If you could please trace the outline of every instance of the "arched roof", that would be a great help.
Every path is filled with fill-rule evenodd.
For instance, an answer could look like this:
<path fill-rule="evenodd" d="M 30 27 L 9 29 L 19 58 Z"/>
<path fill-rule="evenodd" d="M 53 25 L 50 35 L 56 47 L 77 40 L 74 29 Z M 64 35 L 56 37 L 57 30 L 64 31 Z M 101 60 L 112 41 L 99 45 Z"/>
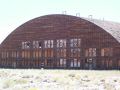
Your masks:
<path fill-rule="evenodd" d="M 95 19 L 83 18 L 84 19 L 89 21 L 104 29 L 104 30 L 110 34 L 119 42 L 120 42 L 120 23 L 113 22 L 111 21 L 107 21 Z"/>
<path fill-rule="evenodd" d="M 13 37 L 13 36 L 17 34 L 15 33 L 20 33 L 21 35 L 27 31 L 31 30 L 29 29 L 34 30 L 41 30 L 46 28 L 49 29 L 53 27 L 54 27 L 61 30 L 62 29 L 64 29 L 73 25 L 76 21 L 77 19 L 78 21 L 78 23 L 81 19 L 87 22 L 90 22 L 96 25 L 101 28 L 107 32 L 112 36 L 120 43 L 120 23 L 110 22 L 112 21 L 106 21 L 94 19 L 79 17 L 69 15 L 57 14 L 50 14 L 52 15 L 47 15 L 39 17 L 36 18 L 29 21 L 28 21 L 17 28 L 7 37 L 5 41 L 4 39 L 5 42 L 7 39 L 7 38 Z M 20 32 L 24 30 L 27 30 L 23 32 Z M 31 33 L 33 32 L 28 32 Z"/>
<path fill-rule="evenodd" d="M 78 17 L 69 15 L 57 14 L 51 14 L 53 15 L 48 15 L 36 18 L 32 20 L 30 20 L 31 22 L 34 21 L 32 22 L 37 21 L 39 22 L 40 20 L 38 19 L 43 19 L 49 17 L 47 18 L 52 18 L 59 17 L 61 19 L 63 18 L 65 20 L 61 20 L 62 22 L 63 25 L 65 21 L 66 23 L 66 19 L 67 21 L 69 17 L 69 21 L 70 19 L 72 21 L 73 19 L 73 23 L 75 19 L 76 20 L 77 18 L 77 20 L 81 18 L 82 19 L 86 20 L 98 26 L 107 32 L 111 35 L 120 43 L 120 23 L 109 21 L 94 19 L 86 18 L 82 17 Z M 69 23 L 67 22 L 68 25 L 72 23 Z"/>

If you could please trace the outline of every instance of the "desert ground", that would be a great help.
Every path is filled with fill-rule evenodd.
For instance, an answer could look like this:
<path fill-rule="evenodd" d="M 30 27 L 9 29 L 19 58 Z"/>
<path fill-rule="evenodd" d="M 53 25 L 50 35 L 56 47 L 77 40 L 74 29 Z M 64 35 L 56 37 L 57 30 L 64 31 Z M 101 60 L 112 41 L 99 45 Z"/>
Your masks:
<path fill-rule="evenodd" d="M 0 90 L 120 90 L 120 71 L 118 70 L 104 70 L 100 71 L 96 70 L 56 70 L 58 69 L 54 70 L 36 69 L 0 69 Z"/>

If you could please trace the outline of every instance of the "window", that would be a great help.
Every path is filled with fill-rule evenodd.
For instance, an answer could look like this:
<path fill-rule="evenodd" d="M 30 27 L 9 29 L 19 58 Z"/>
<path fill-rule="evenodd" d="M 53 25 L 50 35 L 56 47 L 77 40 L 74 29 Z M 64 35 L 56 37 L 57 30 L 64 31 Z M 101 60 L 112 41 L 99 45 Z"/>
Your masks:
<path fill-rule="evenodd" d="M 33 41 L 33 48 L 42 48 L 42 42 L 38 41 Z"/>
<path fill-rule="evenodd" d="M 102 48 L 101 51 L 101 56 L 112 56 L 113 54 L 113 49 L 111 48 Z"/>
<path fill-rule="evenodd" d="M 112 68 L 112 64 L 113 64 L 112 60 L 108 59 L 109 60 L 104 60 L 104 67 L 108 68 Z"/>
<path fill-rule="evenodd" d="M 30 47 L 30 41 L 25 41 L 27 42 L 22 42 L 22 49 L 29 49 Z"/>
<path fill-rule="evenodd" d="M 66 39 L 61 39 L 57 40 L 57 46 L 58 48 L 61 47 L 65 48 L 66 46 Z"/>
<path fill-rule="evenodd" d="M 26 58 L 29 59 L 30 57 L 30 51 L 22 51 L 22 58 Z"/>
<path fill-rule="evenodd" d="M 65 67 L 66 65 L 66 59 L 60 59 L 60 65 L 61 67 Z"/>
<path fill-rule="evenodd" d="M 80 67 L 80 60 L 78 60 L 75 58 L 71 60 L 71 62 L 70 66 L 73 67 Z"/>
<path fill-rule="evenodd" d="M 66 49 L 57 49 L 57 57 L 66 57 Z"/>
<path fill-rule="evenodd" d="M 11 57 L 14 58 L 18 58 L 19 56 L 19 52 L 17 51 L 12 51 L 11 53 Z"/>
<path fill-rule="evenodd" d="M 2 59 L 7 58 L 9 57 L 9 52 L 3 51 L 5 52 L 1 52 L 1 58 L 4 58 Z"/>
<path fill-rule="evenodd" d="M 6 58 L 5 57 L 5 52 L 2 52 L 1 55 L 2 59 Z"/>
<path fill-rule="evenodd" d="M 12 52 L 11 55 L 12 58 L 15 58 L 16 57 L 16 53 L 14 52 Z"/>
<path fill-rule="evenodd" d="M 78 62 L 78 67 L 82 66 L 79 64 L 81 64 L 79 59 Z"/>
<path fill-rule="evenodd" d="M 96 55 L 96 48 L 89 48 L 85 50 L 85 56 L 88 57 L 95 57 Z"/>
<path fill-rule="evenodd" d="M 72 59 L 70 66 L 73 67 L 74 65 L 74 63 Z"/>
<path fill-rule="evenodd" d="M 45 49 L 44 53 L 45 51 L 45 57 L 53 57 L 53 49 Z"/>
<path fill-rule="evenodd" d="M 80 49 L 78 48 L 73 48 L 75 49 L 71 49 L 71 57 L 80 57 Z"/>
<path fill-rule="evenodd" d="M 81 45 L 81 39 L 70 39 L 70 47 L 80 47 Z"/>
<path fill-rule="evenodd" d="M 37 58 L 41 57 L 42 53 L 41 50 L 35 50 L 37 51 L 33 51 L 33 58 Z"/>
<path fill-rule="evenodd" d="M 44 43 L 44 47 L 47 48 L 53 48 L 53 40 L 45 40 Z"/>
<path fill-rule="evenodd" d="M 77 59 L 74 59 L 74 67 L 77 67 Z"/>

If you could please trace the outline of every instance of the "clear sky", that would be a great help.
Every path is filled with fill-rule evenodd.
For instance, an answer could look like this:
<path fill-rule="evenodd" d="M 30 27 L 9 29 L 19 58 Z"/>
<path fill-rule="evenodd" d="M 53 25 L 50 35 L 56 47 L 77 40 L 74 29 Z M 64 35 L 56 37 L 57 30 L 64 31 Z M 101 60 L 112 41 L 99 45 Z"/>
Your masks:
<path fill-rule="evenodd" d="M 37 17 L 48 14 L 62 14 L 62 11 L 67 11 L 67 14 L 72 15 L 76 15 L 76 13 L 80 13 L 80 16 L 84 17 L 88 17 L 88 15 L 93 15 L 93 18 L 99 19 L 103 19 L 113 21 L 120 22 L 120 0 L 0 0 L 0 43 L 16 28 L 25 22 L 36 17 Z"/>

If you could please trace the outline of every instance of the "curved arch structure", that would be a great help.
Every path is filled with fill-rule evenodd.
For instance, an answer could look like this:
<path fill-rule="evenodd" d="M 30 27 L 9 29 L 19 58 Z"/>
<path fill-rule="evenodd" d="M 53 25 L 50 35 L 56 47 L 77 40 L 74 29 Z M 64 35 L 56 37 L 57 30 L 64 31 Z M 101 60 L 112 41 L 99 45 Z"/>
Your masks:
<path fill-rule="evenodd" d="M 0 49 L 0 67 L 13 68 L 54 68 L 75 69 L 119 69 L 120 67 L 120 55 L 119 57 L 120 51 L 120 24 L 107 21 L 103 21 L 92 19 L 90 19 L 79 17 L 67 15 L 55 14 L 53 15 L 48 15 L 36 18 L 29 21 L 23 24 L 14 30 L 2 43 Z"/>

